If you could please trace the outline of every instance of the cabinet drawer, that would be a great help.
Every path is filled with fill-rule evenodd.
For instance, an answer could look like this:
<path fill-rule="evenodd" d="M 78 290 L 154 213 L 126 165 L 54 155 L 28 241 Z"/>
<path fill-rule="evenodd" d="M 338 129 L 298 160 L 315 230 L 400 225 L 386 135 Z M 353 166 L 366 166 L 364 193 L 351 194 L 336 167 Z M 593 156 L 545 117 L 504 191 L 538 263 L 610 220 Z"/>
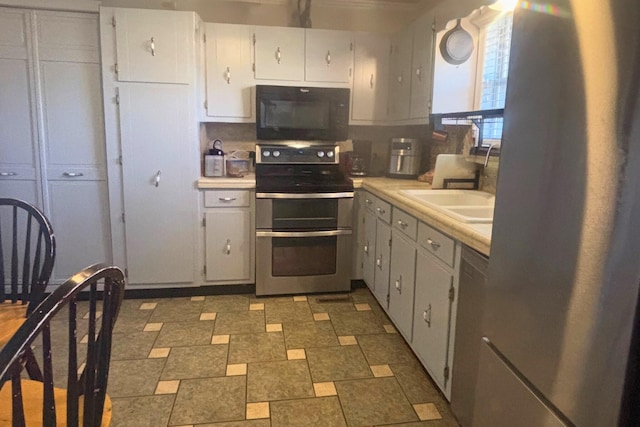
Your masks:
<path fill-rule="evenodd" d="M 362 192 L 360 197 L 362 198 L 361 204 L 367 209 L 371 210 L 373 212 L 375 209 L 375 204 L 376 198 L 370 193 L 366 192 Z"/>
<path fill-rule="evenodd" d="M 375 198 L 374 211 L 377 217 L 389 225 L 391 222 L 391 205 L 388 203 L 377 198 Z"/>
<path fill-rule="evenodd" d="M 204 203 L 205 207 L 246 207 L 250 206 L 250 198 L 251 192 L 244 190 L 213 190 L 213 191 L 204 191 Z"/>
<path fill-rule="evenodd" d="M 448 265 L 452 267 L 454 266 L 454 255 L 455 241 L 449 237 L 429 226 L 423 223 L 419 223 L 418 228 L 418 243 L 428 251 L 433 254 Z"/>
<path fill-rule="evenodd" d="M 393 207 L 392 224 L 393 228 L 399 231 L 411 239 L 416 240 L 418 225 L 417 219 L 406 213 L 397 208 Z"/>

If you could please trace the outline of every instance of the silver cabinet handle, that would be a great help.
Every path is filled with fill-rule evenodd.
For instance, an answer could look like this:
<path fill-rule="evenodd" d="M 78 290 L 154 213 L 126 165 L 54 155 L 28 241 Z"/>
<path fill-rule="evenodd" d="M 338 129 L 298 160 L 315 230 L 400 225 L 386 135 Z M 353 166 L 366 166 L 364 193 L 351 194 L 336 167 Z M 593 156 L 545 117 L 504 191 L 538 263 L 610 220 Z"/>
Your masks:
<path fill-rule="evenodd" d="M 368 205 L 371 205 L 372 204 L 372 200 L 368 199 L 365 199 L 365 203 Z"/>
<path fill-rule="evenodd" d="M 158 171 L 155 178 L 155 187 L 159 187 L 160 179 L 161 175 L 161 171 L 159 169 Z"/>
<path fill-rule="evenodd" d="M 422 72 L 423 68 L 422 66 L 418 66 L 420 67 L 416 68 L 416 75 L 419 81 L 422 81 Z"/>
<path fill-rule="evenodd" d="M 397 80 L 399 84 L 402 84 L 403 82 L 403 75 L 398 75 Z"/>
<path fill-rule="evenodd" d="M 225 202 L 229 202 L 234 201 L 237 199 L 234 197 L 219 197 L 219 201 Z"/>
<path fill-rule="evenodd" d="M 431 323 L 431 305 L 430 303 L 425 311 L 424 309 L 423 315 L 423 319 L 427 324 L 427 325 L 430 329 Z"/>
<path fill-rule="evenodd" d="M 0 176 L 5 177 L 16 176 L 19 174 L 16 172 L 0 172 Z"/>
<path fill-rule="evenodd" d="M 408 223 L 403 222 L 402 220 L 398 220 L 397 223 L 403 230 L 407 228 L 408 224 Z"/>
<path fill-rule="evenodd" d="M 225 77 L 227 84 L 230 84 L 231 75 L 230 71 L 230 67 L 227 67 L 225 75 Z"/>
<path fill-rule="evenodd" d="M 400 295 L 402 292 L 402 275 L 400 275 L 398 280 L 395 281 L 395 288 L 398 292 Z"/>
<path fill-rule="evenodd" d="M 377 207 L 376 210 L 380 215 L 384 215 L 386 211 L 383 209 L 379 207 Z"/>
<path fill-rule="evenodd" d="M 366 244 L 365 244 L 363 249 L 365 254 L 369 254 L 369 243 L 368 240 Z"/>
<path fill-rule="evenodd" d="M 370 81 L 370 88 L 373 89 L 374 87 L 374 74 L 371 74 Z"/>
<path fill-rule="evenodd" d="M 276 54 L 276 59 L 278 64 L 282 63 L 281 62 L 281 52 L 280 47 L 277 47 Z"/>
<path fill-rule="evenodd" d="M 434 251 L 439 249 L 441 245 L 438 243 L 434 241 L 430 238 L 428 238 L 427 241 Z"/>
<path fill-rule="evenodd" d="M 380 254 L 380 255 L 376 260 L 376 264 L 381 271 L 382 269 L 382 254 Z"/>
<path fill-rule="evenodd" d="M 329 49 L 327 52 L 326 59 L 327 65 L 330 65 L 331 63 L 331 54 Z"/>
<path fill-rule="evenodd" d="M 85 174 L 82 173 L 70 172 L 65 172 L 64 171 L 63 176 L 68 177 L 81 177 Z"/>
<path fill-rule="evenodd" d="M 151 52 L 152 56 L 156 56 L 155 47 L 155 42 L 154 37 L 151 37 L 150 40 L 150 44 Z"/>
<path fill-rule="evenodd" d="M 226 245 L 225 248 L 225 253 L 228 255 L 230 255 L 231 251 L 231 248 L 230 239 L 227 239 Z"/>

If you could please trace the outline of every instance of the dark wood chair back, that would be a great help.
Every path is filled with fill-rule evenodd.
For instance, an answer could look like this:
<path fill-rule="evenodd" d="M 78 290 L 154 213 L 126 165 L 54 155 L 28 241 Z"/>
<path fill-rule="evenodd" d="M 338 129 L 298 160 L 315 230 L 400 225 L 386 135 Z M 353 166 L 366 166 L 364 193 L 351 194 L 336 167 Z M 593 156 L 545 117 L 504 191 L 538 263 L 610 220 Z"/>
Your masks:
<path fill-rule="evenodd" d="M 79 422 L 85 426 L 102 426 L 111 353 L 112 333 L 124 294 L 125 281 L 123 272 L 117 267 L 95 264 L 74 275 L 45 299 L 32 313 L 0 352 L 0 378 L 9 378 L 4 385 L 0 384 L 0 396 L 11 397 L 11 407 L 0 412 L 11 412 L 10 420 L 13 426 L 25 426 L 25 404 L 33 406 L 32 397 L 23 395 L 23 391 L 29 383 L 41 384 L 42 413 L 42 426 L 55 426 L 65 416 L 67 426 L 77 426 Z M 59 403 L 60 387 L 54 387 L 52 353 L 63 349 L 51 349 L 51 321 L 64 307 L 68 307 L 68 342 L 66 388 L 66 399 L 64 404 Z M 41 335 L 43 372 L 43 383 L 26 380 L 22 374 L 23 366 L 21 355 L 30 347 Z M 87 334 L 88 340 L 84 365 L 80 364 L 82 357 L 78 355 L 77 331 L 79 320 L 88 322 Z M 77 316 L 79 297 L 88 297 L 88 313 L 82 317 Z M 66 407 L 66 414 L 62 413 L 64 409 L 55 410 L 57 406 Z"/>
<path fill-rule="evenodd" d="M 35 207 L 27 202 L 10 198 L 0 198 L 0 303 L 7 302 L 28 304 L 27 313 L 31 312 L 42 300 L 53 268 L 55 257 L 55 237 L 49 220 Z"/>

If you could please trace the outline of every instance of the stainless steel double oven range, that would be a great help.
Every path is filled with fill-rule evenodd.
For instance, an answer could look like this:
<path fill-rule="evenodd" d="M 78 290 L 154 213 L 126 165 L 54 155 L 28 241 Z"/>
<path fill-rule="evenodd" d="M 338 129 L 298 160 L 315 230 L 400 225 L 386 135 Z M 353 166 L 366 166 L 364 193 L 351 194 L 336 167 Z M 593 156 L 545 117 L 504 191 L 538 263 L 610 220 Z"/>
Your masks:
<path fill-rule="evenodd" d="M 294 143 L 260 144 L 256 146 L 256 295 L 267 295 L 349 291 L 351 274 L 353 183 L 339 171 L 339 148 L 333 145 L 305 142 Z"/>

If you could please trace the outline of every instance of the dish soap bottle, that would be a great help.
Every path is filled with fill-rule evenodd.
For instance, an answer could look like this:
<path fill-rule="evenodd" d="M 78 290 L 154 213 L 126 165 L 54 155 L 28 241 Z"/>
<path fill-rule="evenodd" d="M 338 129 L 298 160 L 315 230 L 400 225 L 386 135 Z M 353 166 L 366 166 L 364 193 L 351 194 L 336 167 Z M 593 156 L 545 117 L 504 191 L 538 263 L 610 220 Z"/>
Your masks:
<path fill-rule="evenodd" d="M 220 177 L 224 176 L 224 153 L 222 150 L 222 142 L 220 139 L 216 139 L 211 143 L 208 152 L 205 156 L 205 176 L 210 177 Z"/>

